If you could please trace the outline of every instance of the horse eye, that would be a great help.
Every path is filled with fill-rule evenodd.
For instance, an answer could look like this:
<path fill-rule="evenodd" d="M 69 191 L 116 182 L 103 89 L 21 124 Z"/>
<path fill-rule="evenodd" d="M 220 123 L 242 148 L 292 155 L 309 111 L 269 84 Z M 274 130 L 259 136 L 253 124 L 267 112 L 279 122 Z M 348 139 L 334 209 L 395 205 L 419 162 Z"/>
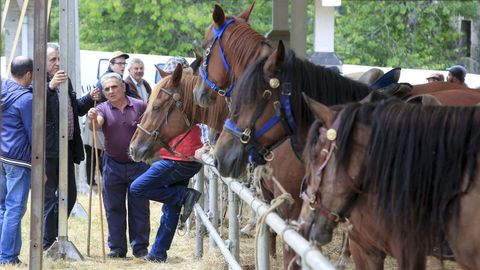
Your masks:
<path fill-rule="evenodd" d="M 154 111 L 156 111 L 160 109 L 160 106 L 153 106 L 152 109 Z"/>

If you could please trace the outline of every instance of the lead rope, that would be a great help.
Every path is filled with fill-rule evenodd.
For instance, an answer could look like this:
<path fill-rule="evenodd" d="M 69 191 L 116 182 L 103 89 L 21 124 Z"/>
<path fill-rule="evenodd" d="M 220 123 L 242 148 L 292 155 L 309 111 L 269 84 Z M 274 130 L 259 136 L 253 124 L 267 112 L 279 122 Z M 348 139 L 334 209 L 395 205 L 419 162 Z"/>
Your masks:
<path fill-rule="evenodd" d="M 287 192 L 283 187 L 273 175 L 273 169 L 264 166 L 261 173 L 262 177 L 270 177 L 276 186 L 281 190 L 282 194 L 276 198 L 271 201 L 271 206 L 267 210 L 267 211 L 260 216 L 257 222 L 256 227 L 255 241 L 256 245 L 255 250 L 257 249 L 258 245 L 259 237 L 264 233 L 266 233 L 263 228 L 267 215 L 275 210 L 286 202 L 290 205 L 294 204 L 294 200 L 291 194 Z M 259 258 L 255 257 L 255 261 L 256 269 L 258 269 L 258 259 Z M 284 236 L 280 235 L 282 242 Z"/>
<path fill-rule="evenodd" d="M 345 269 L 349 256 L 350 258 L 349 241 L 349 234 L 353 228 L 353 224 L 350 223 L 349 219 L 346 218 L 345 227 L 343 238 L 342 248 L 341 253 L 339 260 L 335 263 L 335 268 L 338 269 Z"/>

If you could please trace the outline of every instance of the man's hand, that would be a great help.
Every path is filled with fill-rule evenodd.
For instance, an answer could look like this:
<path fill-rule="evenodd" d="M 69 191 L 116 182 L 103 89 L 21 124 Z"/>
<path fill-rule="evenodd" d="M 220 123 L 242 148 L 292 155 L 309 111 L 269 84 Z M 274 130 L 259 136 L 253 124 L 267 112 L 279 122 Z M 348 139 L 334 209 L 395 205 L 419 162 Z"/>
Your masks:
<path fill-rule="evenodd" d="M 93 108 L 89 109 L 88 113 L 88 117 L 92 120 L 95 120 L 96 121 L 98 114 L 96 110 L 96 108 Z"/>
<path fill-rule="evenodd" d="M 95 101 L 100 101 L 101 98 L 100 89 L 99 89 L 95 87 L 95 88 L 92 89 L 90 93 L 89 93 L 91 98 Z"/>
<path fill-rule="evenodd" d="M 68 77 L 66 73 L 62 70 L 58 70 L 53 77 L 49 83 L 49 88 L 52 90 L 57 89 L 60 84 L 66 81 L 67 81 Z"/>

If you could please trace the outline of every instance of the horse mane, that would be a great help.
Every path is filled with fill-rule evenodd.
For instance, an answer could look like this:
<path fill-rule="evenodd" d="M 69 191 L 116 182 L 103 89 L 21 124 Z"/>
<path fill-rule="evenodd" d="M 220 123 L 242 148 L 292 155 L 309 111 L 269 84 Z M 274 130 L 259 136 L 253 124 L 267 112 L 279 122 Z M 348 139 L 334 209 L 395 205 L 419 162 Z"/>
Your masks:
<path fill-rule="evenodd" d="M 296 57 L 292 50 L 287 50 L 285 59 L 274 76 L 279 79 L 281 83 L 291 82 L 291 86 L 292 109 L 298 129 L 305 139 L 309 126 L 315 120 L 313 115 L 304 101 L 301 93 L 303 92 L 315 100 L 327 105 L 343 104 L 348 102 L 357 101 L 367 96 L 372 89 L 368 86 L 364 84 L 342 76 L 322 66 L 318 66 L 308 61 Z M 237 111 L 242 106 L 254 103 L 259 100 L 263 90 L 268 89 L 268 78 L 265 77 L 263 70 L 267 57 L 263 57 L 250 66 L 237 84 L 236 89 L 240 89 L 241 93 L 241 98 L 236 98 L 232 104 L 233 112 Z"/>
<path fill-rule="evenodd" d="M 371 126 L 371 133 L 368 143 L 364 173 L 360 178 L 361 188 L 373 198 L 378 216 L 383 217 L 378 221 L 382 227 L 392 229 L 392 235 L 401 242 L 403 252 L 402 259 L 407 264 L 407 258 L 420 253 L 426 254 L 444 239 L 448 223 L 459 212 L 459 196 L 468 190 L 475 178 L 477 170 L 476 165 L 480 150 L 480 107 L 447 107 L 385 102 L 374 104 L 353 104 L 347 106 L 341 116 L 341 125 L 338 132 L 338 161 L 348 168 L 350 147 L 347 141 L 353 130 L 355 124 L 359 121 Z M 464 175 L 468 176 L 467 183 L 462 182 Z"/>
<path fill-rule="evenodd" d="M 228 113 L 228 107 L 227 107 L 224 99 L 218 99 L 215 105 L 207 108 L 203 108 L 194 103 L 194 98 L 193 91 L 196 85 L 202 80 L 200 76 L 187 74 L 183 73 L 180 84 L 177 88 L 181 93 L 183 105 L 185 112 L 192 124 L 197 123 L 203 123 L 212 128 L 215 128 L 224 122 L 225 118 Z M 171 76 L 167 76 L 154 86 L 147 106 L 147 111 L 152 109 L 153 101 L 157 98 L 161 88 L 163 87 L 172 90 L 176 90 L 168 86 L 170 83 Z"/>

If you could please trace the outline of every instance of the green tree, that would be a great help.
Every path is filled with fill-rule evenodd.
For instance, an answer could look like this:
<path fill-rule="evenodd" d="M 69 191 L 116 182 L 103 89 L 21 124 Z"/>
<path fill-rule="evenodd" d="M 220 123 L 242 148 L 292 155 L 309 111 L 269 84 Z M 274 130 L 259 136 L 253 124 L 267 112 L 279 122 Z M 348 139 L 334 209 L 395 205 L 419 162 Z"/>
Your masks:
<path fill-rule="evenodd" d="M 464 48 L 459 47 L 459 40 L 461 35 L 457 30 L 457 20 L 459 16 L 470 18 L 476 17 L 477 1 L 364 1 L 344 0 L 337 13 L 336 19 L 335 40 L 336 52 L 345 63 L 382 66 L 394 66 L 437 69 L 441 69 L 459 61 L 465 53 Z"/>
<path fill-rule="evenodd" d="M 79 4 L 80 30 L 80 49 L 112 51 L 119 50 L 135 53 L 170 55 L 190 55 L 193 48 L 200 49 L 205 30 L 212 21 L 211 15 L 215 1 L 187 0 L 183 1 L 169 0 L 138 0 L 134 1 L 120 0 L 81 0 Z M 264 0 L 257 2 L 251 17 L 251 23 L 258 32 L 266 33 L 270 30 L 271 18 L 271 1 Z M 242 1 L 224 0 L 216 2 L 223 7 L 227 15 L 237 15 L 250 5 L 252 1 Z M 58 0 L 54 0 L 51 18 L 51 40 L 58 40 L 58 9 L 54 9 L 58 4 Z"/>

